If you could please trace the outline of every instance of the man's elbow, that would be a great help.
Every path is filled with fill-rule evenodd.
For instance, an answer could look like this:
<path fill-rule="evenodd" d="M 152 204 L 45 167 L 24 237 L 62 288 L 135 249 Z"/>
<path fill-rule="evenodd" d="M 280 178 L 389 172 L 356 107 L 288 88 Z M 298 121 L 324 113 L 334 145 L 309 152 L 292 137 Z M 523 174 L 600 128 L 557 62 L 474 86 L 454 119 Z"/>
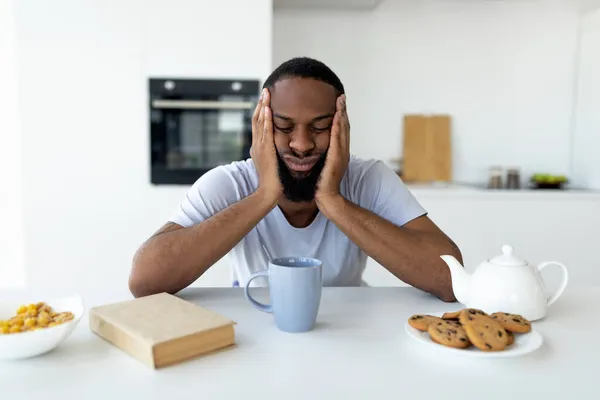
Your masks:
<path fill-rule="evenodd" d="M 448 303 L 452 303 L 457 302 L 454 292 L 452 282 L 452 278 L 450 270 L 448 266 L 442 259 L 436 260 L 439 264 L 441 268 L 441 276 L 439 282 L 439 287 L 435 295 L 442 301 Z M 451 251 L 450 249 L 450 254 L 455 257 L 458 262 L 462 265 L 463 263 L 463 259 L 462 254 L 457 245 L 453 245 Z"/>
<path fill-rule="evenodd" d="M 144 271 L 147 269 L 143 267 L 146 261 L 141 249 L 136 252 L 132 261 L 132 266 L 128 281 L 128 288 L 132 295 L 136 298 L 142 297 L 158 293 L 158 291 L 152 289 L 150 279 Z"/>
<path fill-rule="evenodd" d="M 143 279 L 134 273 L 132 273 L 129 278 L 128 285 L 130 291 L 134 298 L 143 297 L 152 294 L 151 291 L 147 290 L 146 285 Z"/>
<path fill-rule="evenodd" d="M 458 301 L 454 295 L 452 288 L 450 287 L 451 288 L 442 291 L 436 295 L 440 300 L 446 303 L 454 303 Z"/>
<path fill-rule="evenodd" d="M 133 297 L 138 298 L 154 294 L 156 293 L 149 289 L 149 284 L 148 279 L 144 277 L 139 268 L 136 268 L 136 265 L 134 265 L 131 272 L 129 277 L 128 284 L 129 290 L 133 296 Z"/>
<path fill-rule="evenodd" d="M 448 237 L 449 246 L 446 251 L 446 254 L 452 255 L 462 266 L 463 264 L 463 256 L 461 251 L 457 244 L 449 238 Z"/>

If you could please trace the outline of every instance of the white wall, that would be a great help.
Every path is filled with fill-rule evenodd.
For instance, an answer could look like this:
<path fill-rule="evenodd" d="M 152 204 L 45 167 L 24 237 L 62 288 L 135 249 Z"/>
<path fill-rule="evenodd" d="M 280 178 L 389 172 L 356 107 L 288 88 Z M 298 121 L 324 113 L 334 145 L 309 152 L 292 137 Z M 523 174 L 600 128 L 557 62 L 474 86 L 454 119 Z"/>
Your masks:
<path fill-rule="evenodd" d="M 574 175 L 578 180 L 591 187 L 600 188 L 600 157 L 598 157 L 598 149 L 600 149 L 600 9 L 583 15 L 581 25 L 580 60 L 578 74 L 578 89 L 576 123 L 576 132 L 573 145 L 574 163 Z"/>
<path fill-rule="evenodd" d="M 400 115 L 433 104 L 439 110 L 457 113 L 458 155 L 462 157 L 467 149 L 476 149 L 465 177 L 485 178 L 485 157 L 499 163 L 501 154 L 527 154 L 525 161 L 531 162 L 528 144 L 536 138 L 520 130 L 540 124 L 546 153 L 541 162 L 556 161 L 552 169 L 560 170 L 570 161 L 553 146 L 563 140 L 547 140 L 568 129 L 570 103 L 562 94 L 571 91 L 569 54 L 576 25 L 570 11 L 558 5 L 542 10 L 530 3 L 518 4 L 460 1 L 442 3 L 427 1 L 405 3 L 397 8 L 388 1 L 373 16 L 362 13 L 277 13 L 275 20 L 275 58 L 272 63 L 271 3 L 266 0 L 230 0 L 217 2 L 205 0 L 149 1 L 60 0 L 51 3 L 0 0 L 1 60 L 17 46 L 18 62 L 0 64 L 2 88 L 0 102 L 13 105 L 9 118 L 14 129 L 0 130 L 0 138 L 11 150 L 0 159 L 6 166 L 18 165 L 20 144 L 23 148 L 23 206 L 27 280 L 32 286 L 125 286 L 134 249 L 164 221 L 186 192 L 186 187 L 153 187 L 149 184 L 146 97 L 146 76 L 151 75 L 265 77 L 276 63 L 303 51 L 328 61 L 342 76 L 350 93 L 349 107 L 353 113 L 353 152 L 388 159 L 400 153 Z M 505 239 L 515 243 L 521 254 L 536 261 L 543 257 L 555 258 L 577 267 L 576 283 L 595 279 L 595 253 L 576 251 L 568 233 L 584 223 L 584 235 L 591 243 L 595 221 L 585 216 L 600 215 L 593 205 L 538 204 L 524 199 L 511 204 L 528 212 L 490 216 L 473 225 L 463 224 L 464 211 L 474 205 L 484 214 L 490 205 L 511 203 L 456 197 L 450 209 L 446 197 L 416 191 L 435 219 L 460 242 L 469 265 L 495 252 Z M 0 180 L 8 179 L 9 196 L 0 199 L 0 219 L 15 223 L 15 232 L 0 238 L 0 272 L 0 280 L 9 283 L 6 265 L 23 265 L 23 252 L 19 248 L 19 199 L 20 173 L 1 165 Z M 229 270 L 222 261 L 197 282 L 202 285 L 228 285 Z M 529 61 L 537 68 L 515 67 L 506 72 L 492 61 L 505 60 L 493 50 Z M 375 285 L 399 284 L 371 261 L 366 278 Z M 505 131 L 512 136 L 524 135 L 515 149 L 502 140 L 485 143 L 480 124 L 488 138 Z M 23 283 L 23 268 L 10 269 L 13 284 Z M 537 235 L 528 246 L 530 235 L 554 230 L 561 233 L 546 239 Z M 389 31 L 395 50 L 386 53 L 384 33 Z M 16 20 L 16 39 L 5 41 L 5 33 L 15 29 L 10 20 Z M 564 215 L 556 223 L 545 217 L 549 212 Z M 489 11 L 499 12 L 502 22 L 490 21 Z M 445 64 L 445 81 L 437 75 L 439 63 Z M 19 88 L 10 87 L 18 65 Z M 461 43 L 436 43 L 447 38 L 461 39 Z M 383 61 L 383 71 L 373 71 L 375 61 Z M 494 232 L 494 220 L 507 224 Z M 581 211 L 580 215 L 564 213 L 564 208 Z M 10 101 L 19 95 L 19 110 Z M 532 31 L 534 26 L 545 29 L 544 34 Z M 17 16 L 4 12 L 14 6 Z M 436 90 L 435 82 L 450 89 Z M 185 6 L 185 12 L 173 11 L 177 6 Z M 364 54 L 369 54 L 374 63 L 366 62 Z M 3 261 L 8 253 L 12 263 Z M 20 131 L 20 140 L 11 135 Z M 525 220 L 526 230 L 518 228 Z M 417 40 L 427 46 L 411 44 Z"/>
<path fill-rule="evenodd" d="M 248 77 L 264 79 L 271 70 L 272 5 L 270 1 L 222 0 L 217 2 L 209 0 L 143 1 L 58 0 L 51 2 L 15 2 L 16 7 L 23 155 L 24 220 L 27 282 L 31 286 L 58 285 L 66 287 L 105 286 L 126 287 L 132 257 L 136 247 L 164 222 L 184 196 L 187 187 L 153 187 L 149 184 L 148 129 L 146 80 L 149 75 L 212 77 Z"/>
<path fill-rule="evenodd" d="M 449 113 L 454 117 L 453 143 L 456 180 L 486 182 L 489 165 L 520 166 L 525 176 L 534 171 L 568 173 L 574 65 L 578 17 L 576 4 L 570 0 L 543 0 L 532 2 L 505 2 L 458 0 L 384 0 L 374 12 L 277 11 L 274 16 L 274 64 L 294 56 L 307 55 L 321 59 L 337 71 L 348 88 L 348 106 L 353 127 L 352 150 L 359 155 L 381 158 L 388 161 L 401 155 L 401 123 L 403 114 L 416 112 Z"/>
<path fill-rule="evenodd" d="M 600 9 L 600 0 L 577 0 L 580 5 L 580 9 L 584 12 L 590 12 L 597 9 Z"/>
<path fill-rule="evenodd" d="M 21 151 L 19 131 L 18 104 L 18 88 L 17 84 L 18 72 L 14 10 L 14 2 L 10 0 L 0 0 L 0 132 L 0 140 L 2 152 L 0 161 L 0 287 L 7 287 L 22 286 L 24 282 L 24 257 L 21 200 Z"/>

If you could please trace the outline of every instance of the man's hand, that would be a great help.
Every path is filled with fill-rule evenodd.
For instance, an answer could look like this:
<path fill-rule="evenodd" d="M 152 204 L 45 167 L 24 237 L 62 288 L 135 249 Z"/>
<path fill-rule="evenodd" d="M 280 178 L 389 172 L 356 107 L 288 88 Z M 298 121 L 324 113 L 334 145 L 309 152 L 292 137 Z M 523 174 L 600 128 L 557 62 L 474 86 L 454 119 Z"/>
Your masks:
<path fill-rule="evenodd" d="M 350 126 L 346 108 L 346 96 L 342 95 L 338 97 L 336 105 L 336 112 L 333 120 L 330 138 L 330 143 L 326 158 L 326 161 L 319 180 L 315 197 L 317 204 L 320 208 L 330 199 L 334 199 L 340 197 L 340 184 L 349 162 L 350 154 Z"/>
<path fill-rule="evenodd" d="M 259 190 L 271 201 L 276 202 L 284 190 L 280 180 L 278 172 L 278 162 L 276 156 L 276 151 L 274 142 L 272 112 L 270 108 L 270 94 L 267 88 L 264 88 L 252 118 L 252 146 L 250 150 L 250 154 L 257 170 L 259 178 Z"/>

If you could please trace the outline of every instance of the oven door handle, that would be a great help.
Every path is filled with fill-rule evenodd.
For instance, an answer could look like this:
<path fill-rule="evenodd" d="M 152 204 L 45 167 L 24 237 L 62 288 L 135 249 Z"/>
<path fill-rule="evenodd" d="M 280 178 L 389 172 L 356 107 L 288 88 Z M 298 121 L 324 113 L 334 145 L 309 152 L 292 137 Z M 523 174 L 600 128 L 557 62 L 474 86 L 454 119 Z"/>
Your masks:
<path fill-rule="evenodd" d="M 241 101 L 237 102 L 231 101 L 213 101 L 191 100 L 152 100 L 152 108 L 163 109 L 252 109 L 255 105 L 249 101 Z"/>

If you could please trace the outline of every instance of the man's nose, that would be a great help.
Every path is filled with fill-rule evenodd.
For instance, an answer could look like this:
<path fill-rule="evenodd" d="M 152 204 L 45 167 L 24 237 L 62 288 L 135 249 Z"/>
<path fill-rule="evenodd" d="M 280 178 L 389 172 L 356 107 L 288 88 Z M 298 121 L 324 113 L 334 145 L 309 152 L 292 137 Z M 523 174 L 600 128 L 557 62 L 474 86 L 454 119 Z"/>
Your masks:
<path fill-rule="evenodd" d="M 305 129 L 299 127 L 291 134 L 290 148 L 294 149 L 298 153 L 310 153 L 314 149 L 315 145 L 312 135 Z"/>

